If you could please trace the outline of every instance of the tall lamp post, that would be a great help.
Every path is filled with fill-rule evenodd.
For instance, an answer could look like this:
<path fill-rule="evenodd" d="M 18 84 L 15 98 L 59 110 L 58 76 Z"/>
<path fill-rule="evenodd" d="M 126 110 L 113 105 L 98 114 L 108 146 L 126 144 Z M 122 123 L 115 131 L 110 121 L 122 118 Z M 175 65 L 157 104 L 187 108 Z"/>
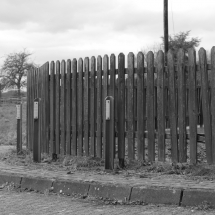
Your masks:
<path fill-rule="evenodd" d="M 164 48 L 165 56 L 165 60 L 167 63 L 167 59 L 168 45 L 168 0 L 164 0 L 164 20 L 163 18 L 164 22 Z"/>

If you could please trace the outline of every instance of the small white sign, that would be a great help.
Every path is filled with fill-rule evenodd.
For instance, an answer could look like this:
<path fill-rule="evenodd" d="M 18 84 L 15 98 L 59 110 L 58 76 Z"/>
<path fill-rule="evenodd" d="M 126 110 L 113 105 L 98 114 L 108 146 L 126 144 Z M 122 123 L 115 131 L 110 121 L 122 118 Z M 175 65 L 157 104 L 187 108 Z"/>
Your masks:
<path fill-rule="evenodd" d="M 17 117 L 15 118 L 20 119 L 21 119 L 21 106 L 20 105 L 16 105 L 17 113 Z"/>
<path fill-rule="evenodd" d="M 106 100 L 106 120 L 110 120 L 110 100 Z"/>
<path fill-rule="evenodd" d="M 38 102 L 34 102 L 34 119 L 38 119 Z"/>

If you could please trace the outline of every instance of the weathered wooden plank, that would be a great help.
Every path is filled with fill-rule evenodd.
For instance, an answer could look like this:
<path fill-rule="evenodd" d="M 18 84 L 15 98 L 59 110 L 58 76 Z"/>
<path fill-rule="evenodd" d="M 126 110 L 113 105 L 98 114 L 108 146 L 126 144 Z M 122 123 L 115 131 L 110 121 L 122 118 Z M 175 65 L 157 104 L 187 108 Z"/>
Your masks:
<path fill-rule="evenodd" d="M 159 51 L 157 55 L 157 60 L 156 58 L 157 64 L 157 116 L 158 136 L 158 161 L 165 161 L 165 102 L 164 98 L 165 92 L 165 88 L 164 83 L 165 79 L 164 60 L 164 55 L 163 51 Z"/>
<path fill-rule="evenodd" d="M 215 46 L 213 46 L 211 50 L 211 74 L 212 78 L 211 83 L 212 81 L 211 86 L 211 119 L 212 135 L 212 153 L 213 163 L 215 163 Z"/>
<path fill-rule="evenodd" d="M 56 139 L 55 137 L 56 145 L 56 153 L 59 154 L 60 152 L 60 63 L 58 60 L 56 63 L 56 73 L 55 77 L 56 77 L 55 83 L 56 91 L 56 101 L 55 106 L 56 104 L 56 109 L 55 114 L 56 118 L 55 123 L 56 121 L 55 130 L 55 135 Z"/>
<path fill-rule="evenodd" d="M 40 143 L 41 144 L 42 144 L 42 119 L 41 120 L 42 114 L 42 107 L 41 103 L 42 97 L 42 77 L 41 68 L 38 68 L 38 77 L 37 81 L 38 79 L 37 84 L 38 93 L 39 103 L 39 120 L 38 125 L 39 135 L 38 139 Z M 40 151 L 42 147 L 42 145 L 40 147 Z"/>
<path fill-rule="evenodd" d="M 89 112 L 90 114 L 89 109 L 89 59 L 87 56 L 84 60 L 84 71 L 85 75 L 84 82 L 84 151 L 86 156 L 89 156 Z"/>
<path fill-rule="evenodd" d="M 61 104 L 60 105 L 60 113 L 61 111 L 60 120 L 60 128 L 61 132 L 60 139 L 60 152 L 62 155 L 66 154 L 66 74 L 65 76 L 66 70 L 66 64 L 65 60 L 62 60 L 61 63 L 61 79 L 60 96 L 61 97 L 60 100 Z"/>
<path fill-rule="evenodd" d="M 155 159 L 155 133 L 154 135 L 155 130 L 155 126 L 154 107 L 154 56 L 153 52 L 149 51 L 147 55 L 147 122 L 148 140 L 148 157 L 149 161 L 154 161 Z"/>
<path fill-rule="evenodd" d="M 90 112 L 90 152 L 91 156 L 95 157 L 96 153 L 95 140 L 95 132 L 96 120 L 95 103 L 95 88 L 96 88 L 95 84 L 95 80 L 96 64 L 96 60 L 94 56 L 92 57 L 91 58 L 91 64 L 90 81 L 90 107 L 91 105 Z"/>
<path fill-rule="evenodd" d="M 48 61 L 45 65 L 45 72 L 44 70 L 45 74 L 45 123 L 46 139 L 46 145 L 45 152 L 48 153 L 49 153 L 49 146 L 50 148 L 49 141 L 49 134 L 50 118 L 50 114 L 49 116 L 50 110 L 50 90 L 49 73 L 49 63 Z"/>
<path fill-rule="evenodd" d="M 29 93 L 30 81 L 29 77 L 30 75 L 30 71 L 28 71 L 27 74 L 27 95 L 26 110 L 26 147 L 27 149 L 31 148 L 29 146 L 29 124 L 30 126 L 29 119 Z"/>
<path fill-rule="evenodd" d="M 128 158 L 130 159 L 134 159 L 134 148 L 135 144 L 134 139 L 134 55 L 133 53 L 129 53 L 128 56 L 128 86 L 127 84 L 128 90 L 127 99 L 128 105 L 127 112 L 128 128 L 127 132 L 128 142 Z"/>
<path fill-rule="evenodd" d="M 177 54 L 177 59 L 178 81 L 178 117 L 179 137 L 179 162 L 186 162 L 187 160 L 187 152 L 186 133 L 186 90 L 185 63 L 185 54 L 183 50 L 184 49 L 179 49 L 178 53 Z"/>
<path fill-rule="evenodd" d="M 120 167 L 124 167 L 125 149 L 125 57 L 123 53 L 120 53 L 118 57 L 118 93 L 117 106 L 118 122 L 117 126 L 118 134 L 118 153 L 119 163 Z"/>
<path fill-rule="evenodd" d="M 40 87 L 41 91 L 40 98 L 41 98 L 40 105 L 39 117 L 41 124 L 40 123 L 41 127 L 40 133 L 41 135 L 41 152 L 44 153 L 45 151 L 46 144 L 46 140 L 45 123 L 45 80 L 44 65 L 40 67 L 40 74 L 41 80 L 40 78 L 41 84 L 41 89 Z"/>
<path fill-rule="evenodd" d="M 137 56 L 137 148 L 138 160 L 144 160 L 145 158 L 145 141 L 144 137 L 145 127 L 145 105 L 146 103 L 144 99 L 144 56 L 142 52 L 139 52 Z"/>
<path fill-rule="evenodd" d="M 81 57 L 78 62 L 78 156 L 82 156 L 83 154 L 83 61 Z"/>
<path fill-rule="evenodd" d="M 52 61 L 50 67 L 50 152 L 53 153 L 51 154 L 56 153 L 55 138 L 55 65 L 54 61 Z"/>
<path fill-rule="evenodd" d="M 97 157 L 101 158 L 102 156 L 102 60 L 101 56 L 98 56 L 97 61 L 97 144 L 96 153 Z"/>
<path fill-rule="evenodd" d="M 73 156 L 77 155 L 77 60 L 75 59 L 73 59 L 72 64 L 72 154 Z"/>
<path fill-rule="evenodd" d="M 66 78 L 66 154 L 70 154 L 71 150 L 71 61 L 69 58 L 67 61 L 67 66 L 66 64 L 67 69 Z"/>
<path fill-rule="evenodd" d="M 211 116 L 209 100 L 209 89 L 208 78 L 207 63 L 206 52 L 202 47 L 199 51 L 199 61 L 201 77 L 201 81 L 202 99 L 203 119 L 205 132 L 205 136 L 206 152 L 207 161 L 210 165 L 212 162 L 212 139 L 211 120 Z"/>
<path fill-rule="evenodd" d="M 177 117 L 176 98 L 176 93 L 175 80 L 174 61 L 174 56 L 172 51 L 170 50 L 169 50 L 167 55 L 168 63 L 167 61 L 168 65 L 169 85 L 169 118 L 170 126 L 171 144 L 171 150 L 172 162 L 178 162 L 178 146 L 177 127 Z"/>
<path fill-rule="evenodd" d="M 191 48 L 188 52 L 188 72 L 189 92 L 189 116 L 190 136 L 190 163 L 192 164 L 196 164 L 197 162 L 197 116 L 197 108 L 196 104 L 197 100 L 196 81 L 196 54 L 195 49 Z"/>
<path fill-rule="evenodd" d="M 110 59 L 110 82 L 109 91 L 109 95 L 113 97 L 114 107 L 114 113 L 115 113 L 115 108 L 116 104 L 115 106 L 116 100 L 116 94 L 115 90 L 116 92 L 115 86 L 116 88 L 116 58 L 114 54 L 111 54 Z M 111 148 L 110 150 L 112 153 L 112 150 L 115 156 L 116 146 L 116 139 L 114 134 L 114 139 L 113 148 L 114 146 L 113 151 Z M 114 120 L 114 131 L 115 133 L 115 129 L 117 125 L 115 124 L 117 124 L 115 118 Z M 114 119 L 115 117 L 116 114 L 114 114 Z"/>
<path fill-rule="evenodd" d="M 104 103 L 105 99 L 108 95 L 108 77 L 109 63 L 109 59 L 108 55 L 105 55 L 103 58 L 103 73 L 104 71 L 103 76 L 104 74 L 103 79 L 103 101 L 102 99 L 103 107 L 103 117 L 102 115 L 103 119 L 103 134 L 104 136 L 102 137 L 106 138 L 104 137 L 105 135 L 105 119 L 106 121 L 105 114 L 105 107 Z M 103 146 L 103 157 L 105 157 L 105 146 Z"/>

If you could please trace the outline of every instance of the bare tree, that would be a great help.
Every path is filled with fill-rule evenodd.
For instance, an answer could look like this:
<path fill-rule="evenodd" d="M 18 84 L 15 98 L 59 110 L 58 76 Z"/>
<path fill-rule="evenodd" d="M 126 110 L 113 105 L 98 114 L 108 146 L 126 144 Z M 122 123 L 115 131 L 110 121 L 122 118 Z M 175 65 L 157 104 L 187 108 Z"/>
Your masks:
<path fill-rule="evenodd" d="M 18 95 L 20 98 L 20 88 L 25 87 L 27 82 L 25 77 L 27 76 L 27 71 L 28 71 L 35 67 L 34 63 L 30 61 L 29 56 L 33 55 L 24 49 L 23 51 L 15 53 L 11 53 L 7 55 L 5 60 L 4 61 L 3 65 L 0 70 L 2 78 L 1 81 L 1 85 L 2 85 L 4 89 L 8 89 L 15 88 L 18 90 Z"/>

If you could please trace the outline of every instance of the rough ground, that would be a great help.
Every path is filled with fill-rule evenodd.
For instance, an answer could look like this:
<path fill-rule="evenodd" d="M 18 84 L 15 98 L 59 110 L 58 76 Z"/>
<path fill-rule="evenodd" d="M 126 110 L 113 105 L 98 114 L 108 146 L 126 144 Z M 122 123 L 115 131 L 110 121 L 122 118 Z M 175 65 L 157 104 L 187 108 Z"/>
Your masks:
<path fill-rule="evenodd" d="M 14 146 L 0 146 L 0 161 L 6 163 L 10 165 L 26 166 L 31 169 L 41 169 L 55 171 L 60 170 L 60 171 L 64 170 L 69 174 L 75 171 L 82 172 L 90 171 L 91 174 L 95 173 L 104 174 L 108 173 L 104 169 L 104 160 L 102 159 L 90 157 L 86 158 L 87 157 L 61 156 L 56 160 L 52 160 L 50 156 L 46 154 L 42 154 L 42 163 L 34 163 L 32 157 L 32 153 L 24 149 L 22 154 L 17 155 L 16 151 Z M 215 180 L 215 166 L 206 164 L 206 163 L 194 165 L 190 165 L 186 163 L 182 164 L 181 163 L 175 164 L 168 162 L 158 162 L 152 163 L 148 162 L 132 161 L 126 160 L 126 165 L 124 169 L 120 169 L 117 164 L 117 160 L 115 160 L 116 165 L 114 170 L 107 174 L 117 174 L 127 176 L 136 176 L 140 178 L 144 178 L 147 177 L 152 178 L 159 175 L 169 177 L 171 174 L 171 178 L 177 177 L 179 175 L 186 179 L 199 180 L 197 181 L 208 180 Z"/>
<path fill-rule="evenodd" d="M 90 215 L 103 215 L 107 214 L 116 215 L 138 214 L 153 215 L 191 215 L 189 214 L 202 215 L 206 214 L 210 215 L 215 214 L 215 210 L 211 209 L 205 205 L 197 207 L 186 207 L 158 205 L 145 205 L 147 204 L 139 205 L 120 205 L 93 199 L 80 199 L 73 197 L 65 197 L 61 195 L 45 193 L 46 194 L 41 194 L 34 192 L 22 192 L 11 187 L 7 186 L 0 190 L 0 207 L 1 215 L 38 215 L 42 214 L 47 215 L 59 214 L 64 215 L 64 214 L 83 215 L 87 214 Z"/>

